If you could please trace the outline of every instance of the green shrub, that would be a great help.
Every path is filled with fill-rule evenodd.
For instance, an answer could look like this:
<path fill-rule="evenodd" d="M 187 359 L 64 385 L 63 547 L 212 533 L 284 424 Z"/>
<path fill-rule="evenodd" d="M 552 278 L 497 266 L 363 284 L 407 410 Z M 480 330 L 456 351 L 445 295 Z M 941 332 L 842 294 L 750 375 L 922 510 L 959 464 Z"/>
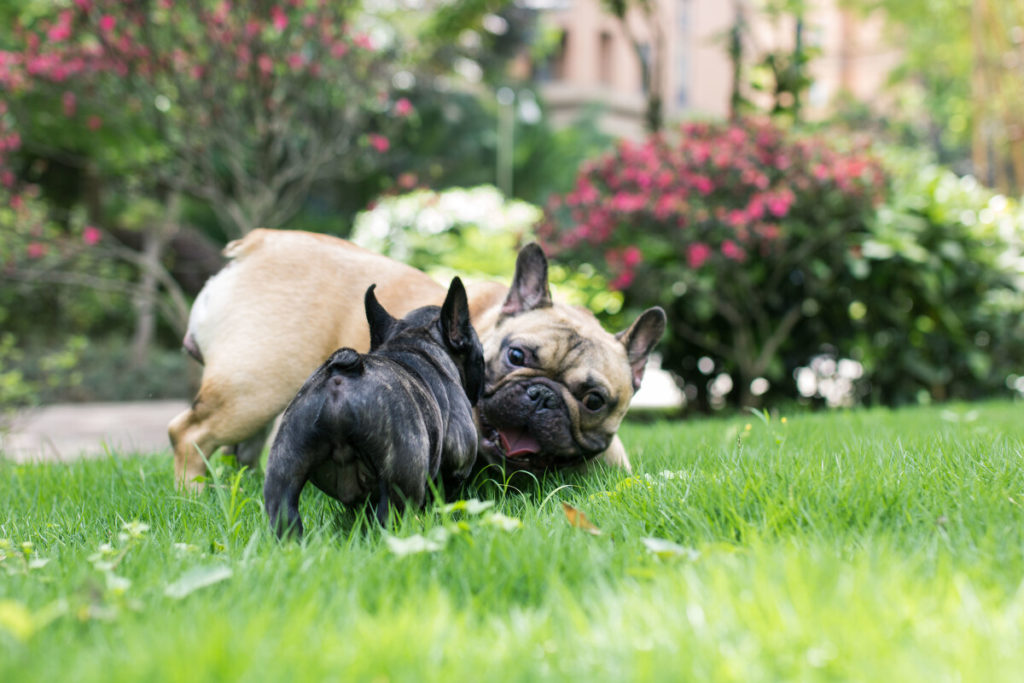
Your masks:
<path fill-rule="evenodd" d="M 833 343 L 841 354 L 853 356 L 864 364 L 872 399 L 887 403 L 974 398 L 1006 391 L 1008 375 L 1024 370 L 1024 259 L 1022 255 L 1024 212 L 1019 204 L 982 187 L 973 177 L 961 177 L 916 155 L 898 151 L 889 151 L 885 159 L 893 180 L 893 191 L 872 222 L 870 236 L 850 255 L 847 272 L 827 310 L 847 314 L 832 321 Z"/>
<path fill-rule="evenodd" d="M 1017 203 L 906 152 L 869 150 L 815 136 L 784 131 L 766 122 L 748 121 L 738 124 L 686 124 L 678 134 L 651 138 L 639 146 L 629 143 L 581 168 L 575 191 L 551 201 L 539 235 L 564 262 L 594 264 L 635 308 L 658 302 L 670 313 L 664 366 L 680 375 L 699 405 L 752 404 L 760 394 L 845 405 L 857 400 L 892 404 L 1004 394 L 1024 371 L 1024 261 L 1021 257 L 1024 213 Z"/>

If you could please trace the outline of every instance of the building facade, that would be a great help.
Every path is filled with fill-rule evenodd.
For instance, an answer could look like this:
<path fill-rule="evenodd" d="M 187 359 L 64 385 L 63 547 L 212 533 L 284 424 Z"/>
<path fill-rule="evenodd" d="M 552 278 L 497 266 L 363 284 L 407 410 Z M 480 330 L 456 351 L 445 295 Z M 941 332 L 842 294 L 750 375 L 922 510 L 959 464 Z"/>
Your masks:
<path fill-rule="evenodd" d="M 641 59 L 653 67 L 649 77 L 661 90 L 665 122 L 700 116 L 728 116 L 733 82 L 733 66 L 728 53 L 730 33 L 740 15 L 745 25 L 742 40 L 744 69 L 750 69 L 769 52 L 794 48 L 797 21 L 790 15 L 770 16 L 761 0 L 652 0 L 647 16 L 635 6 L 627 17 L 627 27 L 603 8 L 600 0 L 565 0 L 542 10 L 543 21 L 554 24 L 561 36 L 553 57 L 535 72 L 555 123 L 571 123 L 589 104 L 598 103 L 602 109 L 600 124 L 608 133 L 636 139 L 644 134 L 647 85 Z M 885 44 L 880 17 L 862 18 L 840 7 L 840 0 L 808 0 L 802 28 L 803 44 L 815 54 L 808 67 L 811 82 L 803 108 L 808 119 L 827 115 L 839 95 L 846 93 L 857 100 L 880 103 L 889 71 L 896 64 L 897 50 Z M 758 93 L 745 92 L 756 100 Z"/>

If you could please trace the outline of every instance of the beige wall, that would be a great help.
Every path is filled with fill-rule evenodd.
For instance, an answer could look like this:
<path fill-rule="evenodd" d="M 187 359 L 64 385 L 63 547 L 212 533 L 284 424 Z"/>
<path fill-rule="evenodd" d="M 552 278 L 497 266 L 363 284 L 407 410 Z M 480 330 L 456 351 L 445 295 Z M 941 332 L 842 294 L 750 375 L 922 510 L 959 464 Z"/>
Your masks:
<path fill-rule="evenodd" d="M 725 37 L 733 22 L 737 4 L 743 5 L 751 27 L 745 48 L 748 59 L 779 47 L 792 47 L 794 33 L 792 20 L 769 21 L 758 10 L 759 0 L 657 0 L 656 11 L 668 57 L 663 75 L 666 119 L 670 121 L 692 116 L 720 116 L 727 115 L 732 78 Z M 607 107 L 601 126 L 615 134 L 636 138 L 643 134 L 644 99 L 639 61 L 618 22 L 602 10 L 599 0 L 569 0 L 564 9 L 547 12 L 544 19 L 563 29 L 567 36 L 564 54 L 553 77 L 541 87 L 555 120 L 568 124 L 587 102 L 599 101 Z M 814 83 L 807 97 L 807 114 L 813 118 L 827 113 L 837 94 L 845 90 L 866 101 L 877 102 L 890 69 L 895 65 L 898 52 L 883 43 L 881 22 L 876 17 L 866 22 L 839 8 L 837 0 L 810 0 L 805 18 L 805 44 L 818 47 L 822 51 L 810 64 Z M 647 23 L 633 15 L 632 29 L 644 42 L 652 42 Z"/>

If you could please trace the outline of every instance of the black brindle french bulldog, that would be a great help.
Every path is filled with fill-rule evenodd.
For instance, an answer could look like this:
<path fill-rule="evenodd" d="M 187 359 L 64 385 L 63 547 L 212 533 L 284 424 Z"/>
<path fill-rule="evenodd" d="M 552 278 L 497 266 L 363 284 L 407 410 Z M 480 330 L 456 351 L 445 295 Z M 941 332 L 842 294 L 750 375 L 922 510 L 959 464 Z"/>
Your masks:
<path fill-rule="evenodd" d="M 370 353 L 361 354 L 350 348 L 339 349 L 311 375 L 288 406 L 269 455 L 264 490 L 265 506 L 273 529 L 279 534 L 303 532 L 297 501 L 308 479 L 328 494 L 351 506 L 371 500 L 381 525 L 387 522 L 389 502 L 401 511 L 406 503 L 423 506 L 428 478 L 464 479 L 472 469 L 477 453 L 477 434 L 471 410 L 482 390 L 484 374 L 483 350 L 470 321 L 465 288 L 457 276 L 452 282 L 443 305 L 417 308 L 401 320 L 393 318 L 377 301 L 372 284 L 365 293 L 365 310 L 371 337 Z"/>

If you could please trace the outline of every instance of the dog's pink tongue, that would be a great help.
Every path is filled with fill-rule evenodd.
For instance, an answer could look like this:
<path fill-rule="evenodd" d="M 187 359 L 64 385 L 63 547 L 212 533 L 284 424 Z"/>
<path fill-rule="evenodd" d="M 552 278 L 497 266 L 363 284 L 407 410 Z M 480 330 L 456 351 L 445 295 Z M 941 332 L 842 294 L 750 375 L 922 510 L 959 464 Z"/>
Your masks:
<path fill-rule="evenodd" d="M 506 429 L 499 432 L 507 457 L 519 457 L 531 455 L 538 453 L 541 449 L 540 445 L 535 438 L 531 436 L 528 432 L 521 432 L 516 430 Z"/>

